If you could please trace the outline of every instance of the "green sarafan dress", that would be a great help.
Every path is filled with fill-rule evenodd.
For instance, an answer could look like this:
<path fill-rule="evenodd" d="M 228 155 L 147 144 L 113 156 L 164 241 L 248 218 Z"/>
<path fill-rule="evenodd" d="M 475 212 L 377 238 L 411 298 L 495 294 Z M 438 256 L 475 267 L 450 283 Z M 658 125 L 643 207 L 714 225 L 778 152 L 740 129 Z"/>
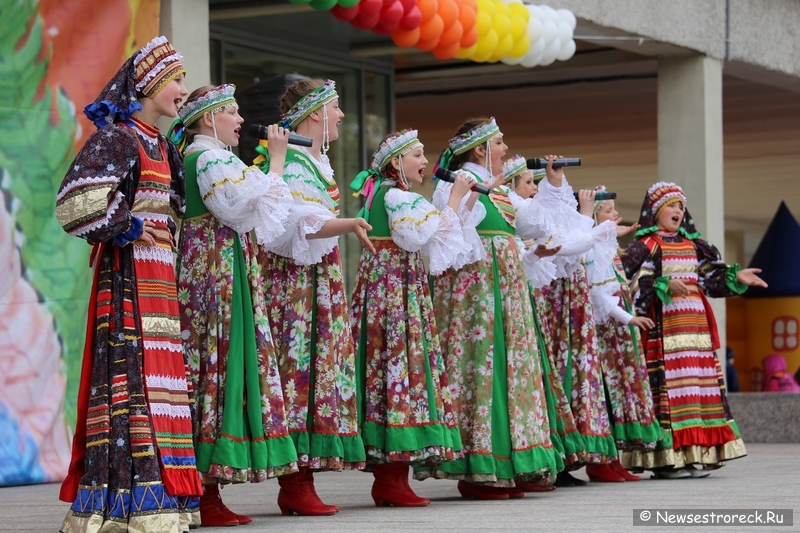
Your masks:
<path fill-rule="evenodd" d="M 529 481 L 554 480 L 558 469 L 557 452 L 551 441 L 542 370 L 530 297 L 518 247 L 515 241 L 515 211 L 506 192 L 501 190 L 479 200 L 487 214 L 477 226 L 485 254 L 482 258 L 459 269 L 449 269 L 434 279 L 434 308 L 447 370 L 447 381 L 466 456 L 424 472 L 418 470 L 417 477 L 430 476 L 512 487 L 515 479 Z M 467 163 L 462 170 L 469 172 L 481 183 L 491 179 L 484 168 Z M 450 186 L 440 182 L 434 195 L 434 204 L 446 203 Z"/>
<path fill-rule="evenodd" d="M 289 433 L 275 347 L 269 327 L 263 277 L 257 261 L 255 236 L 266 242 L 285 239 L 293 201 L 285 184 L 276 174 L 265 175 L 253 167 L 246 167 L 234 154 L 221 148 L 213 138 L 198 135 L 187 149 L 186 170 L 187 213 L 182 226 L 178 267 L 178 295 L 184 351 L 190 370 L 190 378 L 196 394 L 193 404 L 195 445 L 198 467 L 206 483 L 259 481 L 297 471 L 297 455 Z"/>
<path fill-rule="evenodd" d="M 434 465 L 461 457 L 462 444 L 454 413 L 436 326 L 427 275 L 422 258 L 423 251 L 429 258 L 432 272 L 439 273 L 460 261 L 471 249 L 463 237 L 461 223 L 456 213 L 449 207 L 439 211 L 421 195 L 401 189 L 394 180 L 384 180 L 372 197 L 368 220 L 372 227 L 369 236 L 376 249 L 376 254 L 364 249 L 359 265 L 352 304 L 352 326 L 356 355 L 359 423 L 369 463 L 400 462 L 417 465 Z M 468 229 L 477 241 L 477 233 L 473 227 Z"/>

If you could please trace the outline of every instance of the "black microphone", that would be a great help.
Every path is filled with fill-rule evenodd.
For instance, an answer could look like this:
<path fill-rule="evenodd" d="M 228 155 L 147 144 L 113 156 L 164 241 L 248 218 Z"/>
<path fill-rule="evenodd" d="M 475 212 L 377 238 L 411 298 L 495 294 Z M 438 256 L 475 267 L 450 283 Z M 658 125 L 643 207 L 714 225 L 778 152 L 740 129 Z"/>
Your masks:
<path fill-rule="evenodd" d="M 437 178 L 450 183 L 455 183 L 457 173 L 446 168 L 441 167 L 436 170 L 435 174 Z M 477 183 L 472 185 L 472 190 L 486 195 L 490 194 L 491 190 L 484 185 Z"/>
<path fill-rule="evenodd" d="M 295 145 L 309 147 L 313 146 L 313 139 L 305 136 L 299 135 L 293 132 L 290 132 L 288 142 Z M 257 124 L 252 124 L 249 129 L 250 136 L 264 140 L 268 139 L 268 128 L 265 126 Z"/>
<path fill-rule="evenodd" d="M 552 168 L 557 168 L 581 166 L 581 158 L 558 158 L 553 161 Z M 545 169 L 548 163 L 547 158 L 534 158 L 526 160 L 528 170 L 529 169 Z"/>
<path fill-rule="evenodd" d="M 615 200 L 617 196 L 615 192 L 603 191 L 599 191 L 595 193 L 594 201 L 600 201 Z M 575 199 L 578 200 L 578 194 L 576 191 L 574 194 Z"/>

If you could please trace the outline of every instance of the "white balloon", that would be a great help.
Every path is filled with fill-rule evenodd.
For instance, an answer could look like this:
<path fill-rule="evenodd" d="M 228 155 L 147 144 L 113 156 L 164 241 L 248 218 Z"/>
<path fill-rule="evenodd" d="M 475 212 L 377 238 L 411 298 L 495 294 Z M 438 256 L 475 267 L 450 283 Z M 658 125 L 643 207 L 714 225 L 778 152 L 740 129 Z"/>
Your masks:
<path fill-rule="evenodd" d="M 543 36 L 545 40 L 548 45 L 554 41 L 558 41 L 558 28 L 552 21 L 548 20 L 543 24 Z"/>
<path fill-rule="evenodd" d="M 546 66 L 552 64 L 555 60 L 560 50 L 561 46 L 559 41 L 556 40 L 548 44 L 543 53 L 542 58 L 539 65 Z"/>
<path fill-rule="evenodd" d="M 522 59 L 520 65 L 526 68 L 531 68 L 539 64 L 542 58 L 542 54 L 537 54 L 533 56 L 526 55 Z"/>
<path fill-rule="evenodd" d="M 558 39 L 563 47 L 568 41 L 572 40 L 573 32 L 567 23 L 563 21 L 560 21 L 557 26 L 558 30 Z"/>
<path fill-rule="evenodd" d="M 540 7 L 536 5 L 532 5 L 528 4 L 526 6 L 529 12 L 531 19 L 535 18 L 541 22 L 539 23 L 544 23 L 544 15 Z"/>
<path fill-rule="evenodd" d="M 502 0 L 507 4 L 512 4 L 517 3 L 521 4 L 523 3 L 522 0 Z"/>
<path fill-rule="evenodd" d="M 543 37 L 540 38 L 531 45 L 525 55 L 528 56 L 534 55 L 538 55 L 543 53 L 546 47 L 546 43 Z"/>
<path fill-rule="evenodd" d="M 538 18 L 530 17 L 528 22 L 527 31 L 527 35 L 531 43 L 535 42 L 541 38 L 543 34 L 543 27 L 541 22 Z"/>
<path fill-rule="evenodd" d="M 546 5 L 541 5 L 540 8 L 545 17 L 545 20 L 548 20 L 556 24 L 560 21 L 560 17 L 554 9 Z"/>
<path fill-rule="evenodd" d="M 557 13 L 562 21 L 567 22 L 572 30 L 574 31 L 576 27 L 577 21 L 575 15 L 570 11 L 566 9 L 558 9 Z"/>
<path fill-rule="evenodd" d="M 557 60 L 562 61 L 566 61 L 570 59 L 574 55 L 576 48 L 576 44 L 574 40 L 570 40 L 564 45 L 560 49 L 556 57 Z"/>

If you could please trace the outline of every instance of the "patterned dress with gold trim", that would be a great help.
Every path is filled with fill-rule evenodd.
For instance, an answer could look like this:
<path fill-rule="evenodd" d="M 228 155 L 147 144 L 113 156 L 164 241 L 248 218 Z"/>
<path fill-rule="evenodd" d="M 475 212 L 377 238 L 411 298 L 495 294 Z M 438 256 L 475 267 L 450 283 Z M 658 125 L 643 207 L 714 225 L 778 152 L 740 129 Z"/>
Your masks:
<path fill-rule="evenodd" d="M 359 400 L 359 424 L 366 449 L 368 463 L 403 462 L 410 464 L 435 464 L 461 457 L 461 440 L 452 407 L 433 309 L 427 275 L 422 259 L 422 251 L 430 258 L 431 272 L 435 275 L 455 264 L 470 251 L 470 246 L 465 242 L 459 218 L 449 206 L 440 212 L 420 195 L 400 189 L 393 180 L 382 183 L 373 197 L 369 211 L 370 235 L 377 253 L 363 250 L 359 265 L 352 304 L 352 326 L 354 343 L 357 348 L 357 377 Z M 467 230 L 477 236 L 474 227 Z"/>
<path fill-rule="evenodd" d="M 323 227 L 324 220 L 319 219 L 312 223 L 298 225 L 292 239 L 278 245 L 259 246 L 258 259 L 263 272 L 264 286 L 269 308 L 268 317 L 276 347 L 290 434 L 297 450 L 299 466 L 317 470 L 362 469 L 366 464 L 365 448 L 358 427 L 355 357 L 338 242 L 338 238 L 306 239 Z M 333 218 L 339 214 L 339 190 L 333 178 L 333 171 L 324 153 L 318 161 L 303 148 L 289 148 L 284 169 L 284 179 L 295 201 L 302 205 L 310 204 L 325 207 Z M 266 160 L 261 168 L 267 170 L 269 164 Z"/>
<path fill-rule="evenodd" d="M 178 297 L 181 308 L 182 335 L 196 395 L 194 404 L 197 463 L 206 483 L 260 481 L 296 471 L 297 455 L 289 433 L 275 348 L 270 330 L 263 275 L 256 259 L 256 240 L 272 244 L 288 238 L 293 201 L 283 180 L 274 173 L 264 174 L 255 167 L 248 167 L 213 138 L 198 134 L 186 151 L 186 215 L 182 225 L 178 274 Z"/>
<path fill-rule="evenodd" d="M 505 187 L 487 196 L 481 194 L 479 200 L 486 214 L 477 226 L 481 243 L 480 258 L 458 269 L 450 268 L 434 279 L 434 309 L 447 371 L 447 381 L 466 456 L 426 471 L 417 470 L 416 476 L 458 479 L 498 486 L 513 486 L 514 478 L 526 481 L 554 480 L 558 469 L 557 452 L 551 441 L 541 366 L 531 305 L 520 253 L 516 243 L 515 211 Z M 434 204 L 441 210 L 447 205 L 451 185 L 440 181 L 434 193 Z M 468 172 L 480 183 L 491 181 L 488 170 L 468 162 L 461 170 Z"/>
<path fill-rule="evenodd" d="M 89 308 L 89 319 L 78 400 L 78 417 L 71 465 L 59 498 L 73 504 L 60 530 L 65 533 L 105 531 L 110 528 L 178 533 L 199 522 L 196 497 L 202 494 L 192 443 L 190 403 L 191 390 L 181 344 L 179 313 L 173 259 L 173 237 L 184 210 L 184 167 L 176 148 L 153 128 L 134 119 L 127 122 L 107 125 L 92 134 L 76 158 L 62 184 L 57 197 L 56 214 L 65 231 L 94 243 L 95 272 Z M 155 225 L 155 246 L 137 239 L 145 221 Z"/>
<path fill-rule="evenodd" d="M 622 461 L 626 468 L 638 470 L 699 464 L 707 468 L 720 467 L 725 461 L 746 455 L 745 448 L 727 402 L 721 366 L 714 352 L 717 336 L 716 328 L 706 297 L 728 297 L 743 293 L 746 287 L 735 279 L 739 265 L 726 266 L 717 249 L 699 238 L 687 238 L 682 229 L 681 233 L 672 234 L 661 231 L 645 236 L 629 245 L 622 257 L 626 272 L 630 278 L 636 313 L 654 320 L 656 327 L 647 333 L 645 340 L 646 359 L 656 416 L 665 434 L 654 450 L 623 452 Z M 668 287 L 670 278 L 681 280 L 689 290 L 688 296 L 669 295 Z"/>

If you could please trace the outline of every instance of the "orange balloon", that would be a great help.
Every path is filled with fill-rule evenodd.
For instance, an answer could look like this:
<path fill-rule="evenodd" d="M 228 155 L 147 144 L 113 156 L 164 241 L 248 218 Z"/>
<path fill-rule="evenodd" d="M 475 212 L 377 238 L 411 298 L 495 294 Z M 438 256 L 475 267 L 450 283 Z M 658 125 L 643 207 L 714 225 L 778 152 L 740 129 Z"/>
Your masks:
<path fill-rule="evenodd" d="M 434 14 L 430 20 L 421 24 L 420 28 L 421 32 L 420 36 L 420 40 L 429 41 L 434 39 L 438 40 L 444 29 L 444 24 L 441 18 L 438 14 Z"/>
<path fill-rule="evenodd" d="M 422 17 L 421 21 L 424 23 L 431 19 L 432 16 L 437 13 L 438 7 L 438 0 L 417 0 L 416 4 L 419 9 L 421 13 Z"/>
<path fill-rule="evenodd" d="M 444 60 L 450 59 L 454 57 L 460 48 L 458 43 L 448 46 L 442 46 L 441 44 L 435 48 L 431 51 L 433 55 L 439 59 Z"/>
<path fill-rule="evenodd" d="M 434 49 L 438 44 L 439 39 L 438 40 L 438 36 L 431 40 L 421 40 L 416 43 L 416 48 L 422 51 L 430 51 Z"/>
<path fill-rule="evenodd" d="M 475 24 L 476 20 L 476 11 L 470 7 L 462 4 L 460 8 L 459 15 L 459 20 L 465 32 L 466 32 L 473 28 Z"/>
<path fill-rule="evenodd" d="M 439 0 L 438 12 L 444 23 L 444 27 L 447 28 L 451 26 L 459 17 L 459 8 L 455 1 L 456 0 Z"/>
<path fill-rule="evenodd" d="M 405 48 L 409 48 L 415 46 L 419 40 L 421 31 L 419 27 L 408 31 L 401 29 L 395 30 L 391 35 L 392 40 L 398 47 Z"/>
<path fill-rule="evenodd" d="M 455 43 L 459 43 L 464 33 L 460 22 L 456 21 L 451 26 L 446 28 L 441 34 L 439 42 L 439 47 L 444 47 L 451 46 Z"/>
<path fill-rule="evenodd" d="M 472 8 L 473 10 L 477 12 L 478 4 L 477 5 L 477 0 L 461 0 L 461 7 L 467 6 Z"/>
<path fill-rule="evenodd" d="M 476 28 L 472 27 L 469 31 L 464 32 L 462 37 L 460 43 L 461 48 L 469 48 L 475 45 L 479 37 L 479 35 Z"/>

